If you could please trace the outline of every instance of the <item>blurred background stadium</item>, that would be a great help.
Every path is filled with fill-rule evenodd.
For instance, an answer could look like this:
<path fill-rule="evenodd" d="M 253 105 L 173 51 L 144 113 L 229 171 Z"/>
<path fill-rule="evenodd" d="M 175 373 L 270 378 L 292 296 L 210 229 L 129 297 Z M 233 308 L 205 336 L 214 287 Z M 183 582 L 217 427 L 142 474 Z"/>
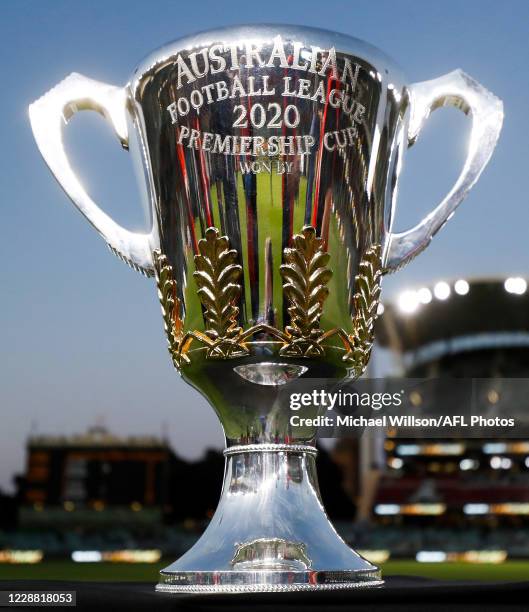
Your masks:
<path fill-rule="evenodd" d="M 166 438 L 116 435 L 99 422 L 80 435 L 30 434 L 27 440 L 25 470 L 15 477 L 16 493 L 0 496 L 0 576 L 153 579 L 164 558 L 175 559 L 191 546 L 206 526 L 218 500 L 224 461 L 220 451 L 208 450 L 200 461 L 188 461 L 179 457 Z M 408 572 L 452 578 L 521 579 L 528 575 L 529 561 L 529 439 L 418 439 L 399 437 L 399 430 L 389 429 L 382 438 L 325 440 L 321 446 L 318 467 L 324 503 L 339 532 L 347 542 L 389 572 Z M 491 381 L 483 400 L 483 411 L 508 412 L 513 402 L 525 399 L 502 395 L 502 378 L 529 377 L 529 295 L 525 278 L 501 279 L 456 280 L 402 291 L 394 302 L 384 304 L 378 324 L 379 352 L 387 374 L 417 378 L 484 378 Z M 418 406 L 424 399 L 417 393 L 413 400 Z M 444 395 L 433 401 L 446 402 Z"/>

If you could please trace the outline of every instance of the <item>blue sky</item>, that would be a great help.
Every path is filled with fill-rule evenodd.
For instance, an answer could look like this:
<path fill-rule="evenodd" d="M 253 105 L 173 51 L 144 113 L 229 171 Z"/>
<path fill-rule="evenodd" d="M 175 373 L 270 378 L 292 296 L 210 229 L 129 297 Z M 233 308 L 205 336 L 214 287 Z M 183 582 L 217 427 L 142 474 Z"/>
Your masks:
<path fill-rule="evenodd" d="M 141 58 L 163 43 L 198 30 L 244 22 L 298 23 L 346 32 L 382 48 L 401 65 L 411 82 L 428 79 L 461 67 L 505 101 L 505 127 L 493 160 L 465 203 L 425 253 L 398 274 L 385 280 L 384 297 L 389 298 L 402 288 L 443 278 L 514 274 L 529 275 L 527 175 L 528 171 L 529 109 L 529 4 L 525 2 L 445 1 L 441 3 L 412 1 L 327 2 L 184 2 L 154 1 L 30 2 L 21 0 L 0 5 L 0 55 L 3 59 L 4 83 L 0 97 L 2 224 L 0 280 L 2 289 L 0 396 L 0 487 L 8 487 L 12 473 L 23 469 L 23 443 L 31 428 L 43 433 L 82 431 L 100 416 L 114 432 L 128 434 L 167 432 L 175 448 L 184 455 L 197 458 L 205 446 L 222 444 L 220 427 L 207 403 L 174 374 L 167 353 L 154 284 L 129 270 L 108 252 L 101 240 L 69 203 L 40 158 L 30 131 L 26 106 L 73 70 L 113 84 L 124 84 Z M 445 110 L 434 113 L 421 139 L 406 157 L 397 213 L 397 229 L 404 229 L 425 214 L 448 190 L 462 164 L 469 122 L 457 111 Z M 120 222 L 136 230 L 145 226 L 130 160 L 99 116 L 84 113 L 69 125 L 64 138 L 74 163 L 95 199 Z"/>

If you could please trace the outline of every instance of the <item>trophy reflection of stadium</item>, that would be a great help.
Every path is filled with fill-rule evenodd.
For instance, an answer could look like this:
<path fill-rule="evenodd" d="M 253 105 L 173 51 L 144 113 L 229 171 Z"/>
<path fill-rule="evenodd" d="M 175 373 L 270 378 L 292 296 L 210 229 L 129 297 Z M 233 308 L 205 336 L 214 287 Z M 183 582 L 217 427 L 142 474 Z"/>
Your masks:
<path fill-rule="evenodd" d="M 318 464 L 323 501 L 340 534 L 353 546 L 378 563 L 390 558 L 414 558 L 424 561 L 460 560 L 498 562 L 506 558 L 529 557 L 529 439 L 421 439 L 399 438 L 398 431 L 390 430 L 384 440 L 337 440 L 330 450 L 321 449 Z M 28 440 L 26 473 L 19 479 L 16 497 L 0 496 L 0 560 L 14 560 L 26 550 L 39 551 L 45 556 L 73 556 L 74 560 L 156 560 L 162 555 L 181 554 L 199 537 L 216 505 L 224 462 L 221 452 L 209 451 L 200 462 L 188 462 L 176 456 L 166 439 L 151 437 L 116 437 L 99 425 L 80 436 L 33 436 Z M 444 283 L 401 293 L 395 304 L 386 304 L 378 323 L 377 338 L 383 350 L 389 350 L 397 366 L 396 374 L 414 378 L 484 378 L 490 381 L 483 399 L 483 411 L 499 414 L 519 399 L 502 392 L 501 378 L 529 378 L 529 293 L 524 279 Z M 414 400 L 418 405 L 425 399 L 416 394 Z"/>

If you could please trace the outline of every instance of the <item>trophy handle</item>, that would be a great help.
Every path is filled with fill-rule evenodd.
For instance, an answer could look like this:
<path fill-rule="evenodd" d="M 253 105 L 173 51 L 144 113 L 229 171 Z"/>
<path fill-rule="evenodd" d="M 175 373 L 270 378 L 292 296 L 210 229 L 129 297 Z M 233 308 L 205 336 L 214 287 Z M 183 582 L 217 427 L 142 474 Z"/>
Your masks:
<path fill-rule="evenodd" d="M 461 70 L 456 70 L 438 78 L 410 85 L 411 114 L 408 132 L 408 147 L 414 144 L 425 122 L 433 110 L 443 106 L 454 106 L 473 118 L 467 157 L 461 173 L 451 190 L 438 206 L 414 227 L 403 233 L 390 233 L 384 273 L 395 271 L 407 263 L 427 247 L 433 237 L 443 226 L 476 182 L 489 160 L 497 142 L 503 121 L 503 104 L 498 98 Z"/>
<path fill-rule="evenodd" d="M 133 268 L 149 276 L 153 275 L 153 265 L 149 238 L 149 234 L 131 232 L 118 224 L 97 206 L 85 190 L 70 164 L 64 148 L 62 136 L 62 126 L 77 112 L 83 110 L 97 111 L 109 121 L 124 148 L 128 149 L 127 106 L 127 95 L 125 89 L 102 83 L 88 78 L 80 74 L 72 73 L 42 97 L 29 106 L 29 112 L 32 129 L 41 154 L 57 180 L 79 210 L 103 237 L 111 250 Z"/>

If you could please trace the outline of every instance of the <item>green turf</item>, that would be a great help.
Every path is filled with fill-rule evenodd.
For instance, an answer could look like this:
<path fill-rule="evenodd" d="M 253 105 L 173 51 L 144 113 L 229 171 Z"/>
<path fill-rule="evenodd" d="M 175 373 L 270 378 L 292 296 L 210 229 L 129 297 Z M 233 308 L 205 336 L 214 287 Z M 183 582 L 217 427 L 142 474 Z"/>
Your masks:
<path fill-rule="evenodd" d="M 418 563 L 414 561 L 396 560 L 382 564 L 383 575 L 414 575 L 443 580 L 494 581 L 520 581 L 529 580 L 529 561 L 509 561 L 499 564 L 443 563 Z"/>
<path fill-rule="evenodd" d="M 156 581 L 158 571 L 169 563 L 168 561 L 157 564 L 131 564 L 77 563 L 62 561 L 50 561 L 35 565 L 18 565 L 0 564 L 0 580 L 24 579 L 29 580 L 59 580 L 118 581 Z M 518 581 L 529 580 L 529 561 L 509 561 L 500 565 L 490 564 L 447 563 L 420 564 L 414 561 L 390 561 L 381 566 L 384 576 L 397 575 L 413 575 L 445 580 L 490 581 Z"/>

